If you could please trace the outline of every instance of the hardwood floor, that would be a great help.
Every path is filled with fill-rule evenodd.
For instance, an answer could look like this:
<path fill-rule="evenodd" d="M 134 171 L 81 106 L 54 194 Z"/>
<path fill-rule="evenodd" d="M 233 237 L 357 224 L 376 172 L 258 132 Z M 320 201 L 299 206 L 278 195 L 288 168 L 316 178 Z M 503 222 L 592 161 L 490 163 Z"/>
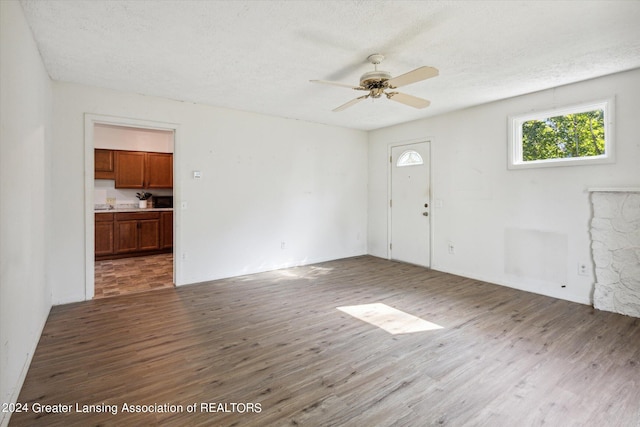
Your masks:
<path fill-rule="evenodd" d="M 71 414 L 14 413 L 10 426 L 121 425 L 283 426 L 288 425 L 323 426 L 620 426 L 638 427 L 640 418 L 640 320 L 585 306 L 395 262 L 366 256 L 200 284 L 53 307 L 18 400 L 29 404 L 74 405 Z M 436 330 L 394 335 L 338 310 L 339 306 L 382 303 L 443 327 Z M 183 412 L 122 413 L 122 405 L 182 405 Z M 117 414 L 75 412 L 85 405 L 116 405 Z M 187 412 L 195 402 L 196 411 Z"/>
<path fill-rule="evenodd" d="M 94 298 L 101 298 L 173 287 L 173 254 L 160 254 L 137 257 L 95 261 L 95 273 Z"/>

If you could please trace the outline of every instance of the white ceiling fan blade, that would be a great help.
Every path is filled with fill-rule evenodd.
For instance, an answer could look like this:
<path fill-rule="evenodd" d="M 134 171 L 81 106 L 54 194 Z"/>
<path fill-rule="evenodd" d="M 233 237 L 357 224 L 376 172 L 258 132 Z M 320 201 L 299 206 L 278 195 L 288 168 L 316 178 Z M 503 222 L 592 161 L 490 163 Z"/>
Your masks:
<path fill-rule="evenodd" d="M 419 109 L 428 107 L 431 102 L 425 99 L 402 93 L 395 92 L 391 92 L 386 94 L 387 98 L 406 105 Z"/>
<path fill-rule="evenodd" d="M 359 102 L 364 99 L 368 98 L 369 96 L 368 94 L 354 99 L 332 110 L 334 112 L 338 112 L 346 109 Z"/>
<path fill-rule="evenodd" d="M 323 80 L 310 80 L 310 82 L 337 86 L 349 88 L 357 90 L 364 90 L 364 88 L 343 83 Z"/>
<path fill-rule="evenodd" d="M 395 88 L 408 85 L 413 83 L 431 78 L 436 76 L 440 73 L 436 68 L 424 66 L 411 71 L 401 75 L 388 80 L 389 88 Z"/>

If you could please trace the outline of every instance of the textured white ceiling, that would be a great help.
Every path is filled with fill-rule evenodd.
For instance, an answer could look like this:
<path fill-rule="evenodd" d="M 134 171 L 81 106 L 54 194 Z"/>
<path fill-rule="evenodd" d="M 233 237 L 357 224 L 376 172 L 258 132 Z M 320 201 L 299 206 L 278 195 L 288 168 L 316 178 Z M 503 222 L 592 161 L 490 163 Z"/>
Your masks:
<path fill-rule="evenodd" d="M 640 1 L 293 1 L 209 1 L 25 0 L 21 2 L 48 71 L 52 79 L 353 128 L 370 130 L 573 82 L 640 67 Z M 386 99 L 366 100 L 338 114 L 330 110 L 361 94 L 350 89 L 309 83 L 310 79 L 335 80 L 356 85 L 361 74 L 372 69 L 365 58 L 375 52 L 387 56 L 381 67 L 395 76 L 423 65 L 438 67 L 441 76 L 404 87 L 400 91 L 431 100 L 431 106 L 420 111 Z"/>

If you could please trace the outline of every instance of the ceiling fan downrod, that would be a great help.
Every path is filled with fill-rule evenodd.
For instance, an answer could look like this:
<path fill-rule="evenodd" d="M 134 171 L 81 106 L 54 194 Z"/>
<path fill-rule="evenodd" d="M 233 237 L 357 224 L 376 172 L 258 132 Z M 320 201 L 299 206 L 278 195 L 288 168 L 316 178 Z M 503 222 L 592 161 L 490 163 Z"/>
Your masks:
<path fill-rule="evenodd" d="M 382 96 L 382 91 L 388 87 L 387 81 L 391 78 L 391 74 L 386 71 L 378 70 L 377 66 L 381 63 L 384 58 L 384 56 L 380 54 L 372 54 L 367 57 L 367 60 L 374 65 L 374 71 L 367 72 L 362 75 L 360 79 L 360 86 L 371 91 L 371 96 L 376 98 Z"/>

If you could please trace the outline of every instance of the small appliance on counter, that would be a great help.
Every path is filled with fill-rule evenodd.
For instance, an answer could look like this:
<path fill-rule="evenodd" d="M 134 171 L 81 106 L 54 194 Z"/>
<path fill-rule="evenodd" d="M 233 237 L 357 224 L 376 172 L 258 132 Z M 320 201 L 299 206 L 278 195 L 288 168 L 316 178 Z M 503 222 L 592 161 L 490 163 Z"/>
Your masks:
<path fill-rule="evenodd" d="M 153 206 L 156 208 L 173 208 L 173 196 L 153 196 Z"/>

